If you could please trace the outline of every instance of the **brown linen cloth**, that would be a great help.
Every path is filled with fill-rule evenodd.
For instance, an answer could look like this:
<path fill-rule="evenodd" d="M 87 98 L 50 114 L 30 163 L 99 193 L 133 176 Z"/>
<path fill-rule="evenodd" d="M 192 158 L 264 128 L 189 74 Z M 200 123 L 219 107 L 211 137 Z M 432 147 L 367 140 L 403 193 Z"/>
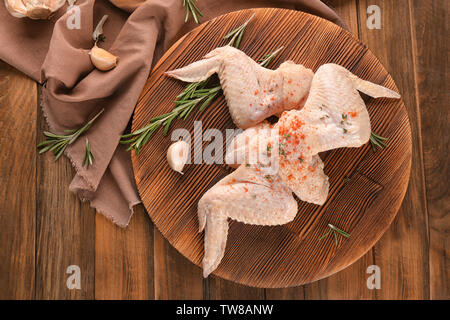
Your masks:
<path fill-rule="evenodd" d="M 189 23 L 184 23 L 186 10 L 183 6 L 183 0 L 111 0 L 114 5 L 105 0 L 80 0 L 69 11 L 65 6 L 49 21 L 38 21 L 14 18 L 8 13 L 4 5 L 0 3 L 0 58 L 23 72 L 43 85 L 41 105 L 51 131 L 57 133 L 80 127 L 104 108 L 104 112 L 84 136 L 68 147 L 65 153 L 77 172 L 69 187 L 71 191 L 76 192 L 82 200 L 90 200 L 91 206 L 122 227 L 128 226 L 134 206 L 140 202 L 136 189 L 129 155 L 119 143 L 120 138 L 127 126 L 140 93 L 149 74 L 151 67 L 176 40 L 196 26 L 191 16 Z M 198 0 L 197 4 L 204 15 L 202 22 L 222 14 L 237 10 L 258 7 L 278 7 L 302 10 L 328 19 L 344 27 L 343 23 L 333 11 L 319 0 L 288 0 L 280 1 L 248 0 Z M 100 45 L 120 58 L 117 67 L 109 72 L 98 71 L 92 66 L 88 52 L 93 47 L 92 30 L 104 14 L 108 14 L 109 18 L 104 27 L 105 42 Z M 94 164 L 87 169 L 81 166 L 85 145 L 85 136 L 90 141 L 95 159 Z M 67 23 L 78 9 L 80 13 L 80 29 L 69 29 Z"/>

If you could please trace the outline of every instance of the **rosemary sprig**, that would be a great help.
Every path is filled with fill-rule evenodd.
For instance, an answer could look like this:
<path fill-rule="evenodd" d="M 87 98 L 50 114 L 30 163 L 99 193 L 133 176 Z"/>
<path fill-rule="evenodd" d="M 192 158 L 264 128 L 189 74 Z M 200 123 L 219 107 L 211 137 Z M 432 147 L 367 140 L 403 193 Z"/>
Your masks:
<path fill-rule="evenodd" d="M 258 61 L 261 66 L 266 67 L 271 63 L 278 53 L 284 49 L 284 45 L 273 52 L 265 55 L 260 59 Z"/>
<path fill-rule="evenodd" d="M 372 146 L 373 151 L 376 152 L 377 149 L 382 149 L 387 146 L 386 145 L 385 141 L 389 140 L 387 139 L 389 138 L 382 137 L 378 135 L 374 132 L 372 130 L 370 137 L 370 142 Z"/>
<path fill-rule="evenodd" d="M 201 103 L 199 111 L 203 111 L 210 102 L 220 94 L 221 90 L 221 85 L 210 88 L 206 87 L 211 78 L 209 78 L 203 81 L 188 84 L 184 90 L 176 97 L 174 109 L 170 112 L 156 117 L 150 120 L 149 124 L 131 133 L 123 135 L 120 143 L 131 145 L 126 149 L 130 152 L 133 148 L 138 155 L 140 150 L 148 141 L 153 134 L 159 127 L 164 126 L 164 130 L 163 134 L 166 135 L 173 121 L 177 118 L 185 120 L 197 105 Z M 241 41 L 245 28 L 255 15 L 254 13 L 246 22 L 226 35 L 224 39 L 231 38 L 228 44 L 233 46 L 238 47 Z M 266 67 L 283 48 L 283 46 L 272 53 L 264 55 L 259 61 L 262 66 Z"/>
<path fill-rule="evenodd" d="M 229 33 L 222 38 L 225 39 L 230 39 L 230 40 L 227 45 L 232 46 L 237 48 L 239 47 L 246 27 L 250 21 L 254 18 L 256 14 L 253 14 L 246 22 Z"/>
<path fill-rule="evenodd" d="M 184 120 L 200 102 L 203 102 L 199 110 L 202 111 L 219 93 L 222 87 L 218 86 L 210 89 L 205 89 L 207 82 L 204 82 L 195 87 L 191 88 L 191 96 L 186 100 L 175 101 L 176 106 L 174 108 L 171 112 L 153 118 L 148 125 L 129 134 L 126 134 L 122 136 L 121 144 L 130 144 L 126 151 L 134 149 L 138 155 L 141 147 L 145 145 L 153 134 L 160 126 L 164 126 L 163 134 L 166 135 L 174 119 L 179 118 Z"/>
<path fill-rule="evenodd" d="M 338 245 L 338 241 L 337 236 L 338 234 L 346 238 L 350 238 L 350 234 L 342 230 L 331 224 L 328 224 L 329 230 L 328 232 L 319 238 L 319 241 L 323 239 L 329 235 L 331 233 L 333 233 L 335 239 L 335 243 L 336 247 Z"/>
<path fill-rule="evenodd" d="M 86 146 L 84 158 L 82 164 L 83 168 L 86 164 L 86 168 L 93 164 L 94 157 L 91 151 L 91 145 L 87 138 L 86 139 Z"/>
<path fill-rule="evenodd" d="M 134 149 L 138 155 L 139 154 L 141 147 L 145 145 L 153 134 L 159 127 L 164 126 L 163 134 L 166 136 L 174 119 L 180 119 L 185 120 L 195 108 L 195 107 L 201 103 L 199 110 L 200 112 L 204 110 L 212 100 L 216 98 L 220 94 L 222 89 L 220 85 L 210 88 L 206 87 L 210 79 L 199 82 L 189 84 L 182 93 L 177 96 L 174 109 L 170 112 L 151 119 L 148 125 L 131 133 L 123 135 L 120 144 L 131 144 L 127 149 L 127 151 Z M 262 60 L 261 66 L 267 66 L 273 59 L 283 48 L 283 46 L 272 53 L 265 55 L 266 58 Z"/>
<path fill-rule="evenodd" d="M 200 23 L 199 20 L 198 16 L 203 17 L 203 15 L 196 5 L 196 1 L 198 0 L 183 0 L 183 5 L 186 9 L 186 11 L 185 24 L 188 20 L 191 13 L 192 14 L 194 21 L 198 24 Z"/>
<path fill-rule="evenodd" d="M 76 141 L 78 137 L 84 133 L 90 128 L 92 124 L 104 111 L 103 109 L 95 116 L 82 127 L 78 129 L 64 130 L 67 134 L 65 135 L 60 135 L 45 131 L 44 134 L 46 136 L 46 140 L 38 144 L 39 154 L 44 153 L 48 151 L 52 151 L 55 156 L 55 162 L 62 155 L 67 146 L 71 144 Z"/>

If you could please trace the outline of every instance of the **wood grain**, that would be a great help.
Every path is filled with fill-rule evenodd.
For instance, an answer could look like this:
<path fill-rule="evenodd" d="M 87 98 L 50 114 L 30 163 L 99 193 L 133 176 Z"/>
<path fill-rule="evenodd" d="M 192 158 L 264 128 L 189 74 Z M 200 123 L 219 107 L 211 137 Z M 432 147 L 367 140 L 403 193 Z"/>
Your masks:
<path fill-rule="evenodd" d="M 412 40 L 415 69 L 415 83 L 421 130 L 421 140 L 426 192 L 426 205 L 428 213 L 429 236 L 430 299 L 450 299 L 449 281 L 450 266 L 449 262 L 450 250 L 450 238 L 448 234 L 450 227 L 450 214 L 449 177 L 450 177 L 448 161 L 450 136 L 449 127 L 450 120 L 448 103 L 450 90 L 448 84 L 448 62 L 449 42 L 440 40 L 448 37 L 449 24 L 448 17 L 450 2 L 445 0 L 435 1 L 416 0 L 410 2 L 412 29 Z"/>
<path fill-rule="evenodd" d="M 266 299 L 265 293 L 265 289 L 256 288 L 238 284 L 237 283 L 213 276 L 213 277 L 207 279 L 204 281 L 209 281 L 210 286 L 208 299 L 223 300 L 230 300 L 234 299 L 243 300 L 262 300 Z"/>
<path fill-rule="evenodd" d="M 330 177 L 330 196 L 323 208 L 299 202 L 299 213 L 294 221 L 285 226 L 271 227 L 252 226 L 231 222 L 226 254 L 215 274 L 229 280 L 257 287 L 285 287 L 303 284 L 328 276 L 348 266 L 369 250 L 388 227 L 400 206 L 407 185 L 411 158 L 411 141 L 409 124 L 406 110 L 401 100 L 368 99 L 367 104 L 374 130 L 386 136 L 393 142 L 390 147 L 374 156 L 368 145 L 357 149 L 333 150 L 325 156 L 325 171 Z M 255 9 L 234 13 L 217 18 L 197 28 L 177 42 L 158 63 L 149 79 L 139 100 L 133 121 L 133 129 L 140 128 L 155 116 L 170 111 L 176 94 L 182 90 L 183 84 L 163 76 L 164 71 L 176 68 L 199 59 L 212 49 L 222 44 L 221 38 L 226 32 L 241 24 L 255 11 L 257 16 L 248 27 L 240 47 L 254 59 L 283 45 L 287 48 L 273 64 L 290 59 L 304 64 L 314 70 L 323 63 L 332 62 L 343 65 L 362 78 L 396 89 L 393 80 L 371 52 L 348 33 L 333 24 L 322 19 L 299 12 L 276 9 Z M 218 166 L 202 165 L 189 166 L 184 175 L 180 176 L 171 171 L 165 160 L 166 150 L 171 141 L 158 131 L 138 156 L 133 154 L 133 162 L 137 184 L 144 204 L 157 227 L 175 248 L 199 266 L 203 255 L 203 237 L 197 233 L 196 205 L 201 195 L 225 173 Z M 185 121 L 175 123 L 174 128 L 183 126 L 192 132 L 193 119 L 202 120 L 203 128 L 233 128 L 223 97 L 218 99 L 204 112 L 195 114 Z M 340 241 L 338 247 L 334 247 L 329 239 L 318 244 L 317 240 L 325 231 L 330 222 L 338 225 L 351 233 L 352 237 L 346 241 Z M 368 166 L 360 167 L 361 162 L 367 162 Z M 346 183 L 344 177 L 350 177 L 350 182 Z M 267 37 L 268 32 L 273 36 Z"/>
<path fill-rule="evenodd" d="M 37 157 L 37 191 L 37 203 L 36 214 L 37 218 L 36 251 L 36 299 L 94 299 L 95 220 L 95 210 L 91 209 L 88 203 L 82 203 L 77 196 L 69 191 L 68 187 L 74 175 L 74 171 L 68 159 L 64 156 L 55 162 L 53 154 L 47 153 Z M 70 265 L 78 265 L 81 272 L 81 289 L 68 289 L 66 282 L 70 274 L 65 273 Z M 38 142 L 44 141 L 43 131 L 48 130 L 42 112 L 38 111 Z"/>
<path fill-rule="evenodd" d="M 155 277 L 154 281 L 155 291 L 155 299 L 160 299 L 164 300 L 173 299 L 189 299 L 200 300 L 204 298 L 203 289 L 203 282 L 201 274 L 201 269 L 188 261 L 178 252 L 174 249 L 155 227 L 154 234 L 154 259 Z"/>
<path fill-rule="evenodd" d="M 346 23 L 349 28 L 349 31 L 356 37 L 358 37 L 358 18 L 357 3 L 356 1 L 340 0 L 326 0 L 322 2 L 324 2 L 336 12 L 342 19 Z"/>
<path fill-rule="evenodd" d="M 37 86 L 33 81 L 13 68 L 0 61 L 0 151 L 0 179 L 2 186 L 0 190 L 0 242 L 1 246 L 0 255 L 0 299 L 34 299 L 35 279 L 34 267 L 35 263 L 36 199 L 36 149 L 36 118 Z"/>
<path fill-rule="evenodd" d="M 359 18 L 365 21 L 367 15 L 366 10 L 369 5 L 378 5 L 382 13 L 382 30 L 369 30 L 362 23 L 360 37 L 362 42 L 366 43 L 380 60 L 382 64 L 390 70 L 403 95 L 411 126 L 413 148 L 412 153 L 412 164 L 409 185 L 403 204 L 396 219 L 388 231 L 377 244 L 374 248 L 374 263 L 380 267 L 382 275 L 381 289 L 378 293 L 380 299 L 424 299 L 429 298 L 428 260 L 422 258 L 428 256 L 427 215 L 425 205 L 425 191 L 420 135 L 420 121 L 414 87 L 414 67 L 409 4 L 407 0 L 395 1 L 361 1 L 359 3 Z M 389 149 L 397 141 L 390 140 Z"/>
<path fill-rule="evenodd" d="M 145 213 L 142 206 L 136 206 L 134 209 L 134 214 L 129 226 L 125 229 L 119 228 L 101 214 L 96 214 L 95 264 L 95 299 L 105 300 L 106 299 L 154 299 L 153 266 L 153 225 Z"/>
<path fill-rule="evenodd" d="M 372 250 L 370 250 L 354 263 L 343 270 L 327 278 L 305 285 L 304 290 L 305 299 L 310 300 L 334 300 L 339 299 L 350 300 L 373 299 L 377 299 L 377 290 L 368 290 L 366 283 L 369 275 L 366 273 L 367 267 L 373 264 L 373 255 Z"/>

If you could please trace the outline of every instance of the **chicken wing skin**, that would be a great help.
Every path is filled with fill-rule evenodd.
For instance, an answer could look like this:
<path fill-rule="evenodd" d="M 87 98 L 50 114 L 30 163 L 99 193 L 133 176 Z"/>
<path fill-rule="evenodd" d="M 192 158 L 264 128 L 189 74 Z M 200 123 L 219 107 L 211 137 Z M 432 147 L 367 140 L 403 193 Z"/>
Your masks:
<path fill-rule="evenodd" d="M 292 110 L 284 112 L 278 122 L 279 136 L 283 141 L 283 152 L 289 159 L 308 158 L 324 151 L 345 147 L 359 147 L 368 142 L 371 134 L 371 128 L 369 116 L 366 106 L 358 91 L 363 92 L 373 97 L 401 98 L 399 94 L 387 88 L 362 80 L 343 67 L 335 64 L 325 64 L 319 68 L 313 78 L 310 92 L 304 108 L 300 110 Z"/>
<path fill-rule="evenodd" d="M 238 165 L 245 164 L 255 167 L 261 175 L 273 175 L 279 177 L 281 182 L 295 193 L 300 200 L 320 205 L 324 204 L 327 198 L 329 186 L 328 178 L 323 171 L 324 165 L 318 154 L 306 159 L 299 158 L 295 159 L 288 159 L 279 153 L 280 148 L 277 144 L 279 140 L 277 134 L 278 130 L 269 123 L 265 121 L 246 130 L 235 137 L 228 147 L 225 159 L 226 164 L 234 167 Z"/>
<path fill-rule="evenodd" d="M 313 74 L 311 70 L 291 61 L 283 62 L 277 70 L 272 70 L 262 67 L 243 52 L 231 46 L 226 46 L 215 49 L 208 54 L 202 59 L 182 68 L 166 72 L 168 76 L 187 82 L 197 82 L 205 80 L 213 74 L 217 73 L 234 123 L 240 128 L 246 129 L 273 115 L 278 114 L 285 110 L 289 110 L 303 106 L 308 95 Z"/>
<path fill-rule="evenodd" d="M 297 212 L 297 203 L 289 189 L 283 185 L 278 177 L 262 176 L 256 168 L 249 167 L 242 165 L 231 174 L 221 180 L 204 194 L 198 204 L 199 232 L 205 231 L 205 254 L 203 260 L 203 274 L 205 278 L 217 267 L 224 255 L 228 231 L 228 218 L 248 224 L 273 226 L 287 223 L 293 220 Z"/>

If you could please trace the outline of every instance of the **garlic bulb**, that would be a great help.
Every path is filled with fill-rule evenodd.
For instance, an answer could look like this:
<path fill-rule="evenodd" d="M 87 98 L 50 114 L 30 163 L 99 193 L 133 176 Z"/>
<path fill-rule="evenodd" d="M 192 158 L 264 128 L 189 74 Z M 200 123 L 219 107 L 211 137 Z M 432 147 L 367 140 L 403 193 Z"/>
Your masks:
<path fill-rule="evenodd" d="M 182 174 L 183 174 L 182 170 L 188 159 L 190 145 L 186 142 L 181 140 L 179 141 L 174 143 L 168 148 L 167 155 L 167 160 L 169 165 L 173 170 Z"/>
<path fill-rule="evenodd" d="M 94 45 L 94 46 L 89 53 L 90 55 L 91 60 L 94 66 L 98 69 L 102 71 L 107 71 L 113 69 L 117 64 L 118 58 L 107 51 L 101 48 L 100 48 L 96 45 Z"/>
<path fill-rule="evenodd" d="M 10 14 L 15 17 L 20 18 L 28 17 L 35 20 L 40 19 L 48 19 L 58 10 L 65 4 L 66 0 L 5 0 L 5 5 Z"/>

